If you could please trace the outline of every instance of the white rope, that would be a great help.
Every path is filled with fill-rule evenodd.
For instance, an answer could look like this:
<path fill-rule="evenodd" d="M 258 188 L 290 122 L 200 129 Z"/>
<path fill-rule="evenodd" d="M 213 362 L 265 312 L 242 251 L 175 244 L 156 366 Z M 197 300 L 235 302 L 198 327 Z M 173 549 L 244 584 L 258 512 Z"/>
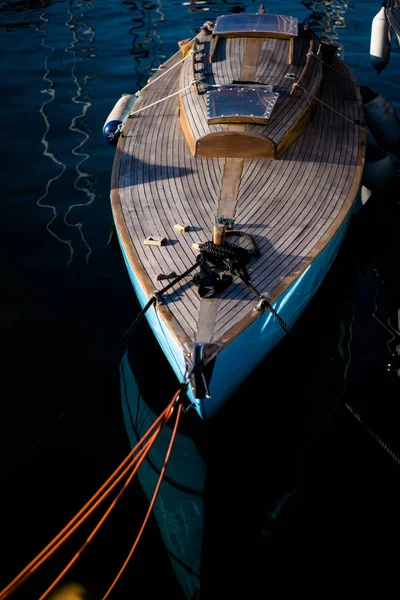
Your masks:
<path fill-rule="evenodd" d="M 309 102 L 308 98 L 311 97 L 338 115 L 342 118 L 346 120 L 353 125 L 358 128 L 362 131 L 367 135 L 369 135 L 369 132 L 364 128 L 359 125 L 352 120 L 347 117 L 321 100 L 320 99 L 309 92 L 302 86 L 297 83 L 294 83 L 293 86 L 297 87 L 302 90 L 303 90 L 306 96 L 308 104 L 311 105 L 310 100 Z"/>
<path fill-rule="evenodd" d="M 127 117 L 127 118 L 131 118 L 135 115 L 162 102 L 167 100 L 174 96 L 175 96 L 191 88 L 192 87 L 192 83 L 189 84 L 189 85 L 171 94 L 152 103 L 136 110 L 136 111 L 131 112 Z"/>
<path fill-rule="evenodd" d="M 329 68 L 337 73 L 343 78 L 347 80 L 357 87 L 360 88 L 361 86 L 355 81 L 349 77 L 345 75 L 339 70 L 328 63 L 324 61 L 318 56 L 319 52 L 319 49 L 316 55 L 311 51 L 307 54 L 314 57 L 318 60 L 325 66 Z"/>
<path fill-rule="evenodd" d="M 139 109 L 128 114 L 127 116 L 121 124 L 119 124 L 116 130 L 116 134 L 121 133 L 127 121 L 127 119 L 140 112 L 155 105 L 176 95 L 190 88 L 193 82 L 192 81 L 190 85 L 178 91 L 149 105 L 147 105 Z M 143 90 L 144 90 L 157 81 L 165 75 L 174 68 L 184 62 L 189 55 L 193 54 L 193 50 L 190 50 L 186 56 L 163 72 L 160 76 L 152 80 L 148 83 L 140 90 L 138 90 L 135 94 L 138 98 Z M 182 51 L 180 49 L 170 58 L 172 58 Z"/>
<path fill-rule="evenodd" d="M 140 90 L 137 91 L 135 95 L 139 96 L 143 90 L 147 89 L 148 87 L 157 81 L 177 66 L 179 65 L 186 60 L 187 57 L 193 53 L 193 50 L 190 50 L 186 56 L 163 72 L 160 76 L 155 79 L 152 80 L 148 83 Z M 178 50 L 175 54 L 174 56 L 182 51 Z"/>

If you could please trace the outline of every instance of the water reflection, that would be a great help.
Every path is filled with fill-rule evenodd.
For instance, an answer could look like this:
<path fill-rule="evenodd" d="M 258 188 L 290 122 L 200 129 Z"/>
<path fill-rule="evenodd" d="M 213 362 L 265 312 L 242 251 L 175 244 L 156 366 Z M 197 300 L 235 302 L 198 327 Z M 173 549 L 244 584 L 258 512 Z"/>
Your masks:
<path fill-rule="evenodd" d="M 83 226 L 82 222 L 71 223 L 70 213 L 76 209 L 86 207 L 93 203 L 96 198 L 93 177 L 89 172 L 82 171 L 81 167 L 90 157 L 89 153 L 83 150 L 93 133 L 85 130 L 85 119 L 92 104 L 90 97 L 90 88 L 89 83 L 92 77 L 89 73 L 81 77 L 75 72 L 82 53 L 86 53 L 89 58 L 96 58 L 96 50 L 94 43 L 96 34 L 94 29 L 83 20 L 81 20 L 85 13 L 80 12 L 80 19 L 76 18 L 77 12 L 82 10 L 83 6 L 78 3 L 73 11 L 73 2 L 70 0 L 68 11 L 69 18 L 64 25 L 72 31 L 73 39 L 71 44 L 65 51 L 73 55 L 73 66 L 71 70 L 71 76 L 76 87 L 76 94 L 70 99 L 81 108 L 81 113 L 72 118 L 69 130 L 81 135 L 81 142 L 72 149 L 72 154 L 78 157 L 79 162 L 75 167 L 77 175 L 74 182 L 74 189 L 78 192 L 83 192 L 86 198 L 86 202 L 74 203 L 70 205 L 63 217 L 63 221 L 67 226 L 76 227 L 87 250 L 85 258 L 87 264 L 92 251 L 83 232 Z M 93 10 L 93 4 L 85 3 L 85 10 Z"/>
<path fill-rule="evenodd" d="M 344 49 L 340 35 L 340 29 L 346 28 L 346 12 L 350 7 L 348 3 L 343 0 L 318 0 L 314 2 L 309 2 L 306 0 L 302 0 L 302 4 L 312 12 L 307 20 L 308 26 L 314 30 L 320 37 L 324 41 L 339 44 L 338 55 L 343 58 L 344 56 Z"/>
<path fill-rule="evenodd" d="M 164 57 L 161 52 L 163 41 L 159 32 L 160 24 L 164 22 L 165 18 L 160 0 L 153 2 L 146 0 L 140 4 L 136 2 L 130 1 L 125 2 L 130 8 L 133 24 L 128 33 L 132 36 L 132 47 L 130 52 L 134 57 L 135 69 L 138 79 L 138 87 L 142 87 L 146 83 L 152 69 L 157 69 L 159 65 Z"/>
<path fill-rule="evenodd" d="M 58 241 L 68 247 L 69 251 L 68 265 L 72 262 L 76 251 L 82 248 L 84 253 L 86 263 L 88 263 L 91 253 L 91 248 L 84 234 L 82 222 L 73 222 L 72 213 L 95 202 L 94 180 L 90 172 L 81 170 L 82 164 L 90 158 L 90 153 L 83 151 L 92 132 L 86 130 L 85 123 L 88 111 L 92 105 L 90 98 L 90 73 L 81 75 L 77 73 L 78 60 L 96 57 L 94 46 L 95 32 L 86 22 L 87 15 L 94 7 L 94 2 L 78 3 L 74 4 L 72 0 L 68 3 L 67 12 L 68 18 L 64 25 L 71 33 L 72 42 L 63 50 L 72 56 L 72 67 L 69 73 L 76 91 L 71 98 L 72 104 L 77 106 L 80 112 L 71 118 L 68 129 L 79 136 L 80 140 L 69 152 L 79 160 L 75 165 L 65 147 L 56 152 L 57 138 L 53 131 L 58 125 L 59 115 L 52 117 L 51 105 L 57 101 L 58 111 L 63 101 L 62 92 L 55 83 L 50 65 L 55 60 L 56 40 L 51 44 L 47 42 L 50 20 L 46 15 L 47 6 L 43 4 L 43 9 L 40 15 L 41 25 L 36 29 L 42 36 L 41 46 L 46 49 L 43 78 L 47 87 L 41 92 L 49 97 L 39 108 L 46 128 L 40 141 L 44 147 L 43 156 L 50 159 L 58 172 L 47 180 L 43 194 L 37 200 L 37 206 L 50 210 L 52 215 L 46 226 L 47 231 Z M 66 172 L 72 165 L 76 173 L 73 185 L 74 193 L 64 202 L 60 202 L 60 192 L 54 189 L 56 183 L 63 178 L 63 186 L 68 185 L 68 181 L 64 183 Z M 86 202 L 75 201 L 76 192 L 85 194 Z M 71 142 L 76 139 L 73 135 Z"/>
<path fill-rule="evenodd" d="M 54 101 L 56 94 L 53 81 L 50 77 L 50 70 L 48 64 L 49 60 L 55 51 L 54 47 L 46 43 L 47 31 L 45 27 L 50 21 L 45 17 L 45 8 L 39 17 L 43 24 L 36 29 L 43 34 L 41 44 L 47 51 L 44 62 L 44 72 L 43 79 L 48 87 L 40 91 L 50 97 L 44 101 L 40 108 L 40 112 L 43 118 L 45 125 L 45 130 L 41 142 L 44 147 L 43 155 L 51 160 L 59 169 L 57 174 L 53 177 L 47 180 L 44 192 L 37 201 L 37 205 L 41 207 L 50 209 L 52 213 L 52 217 L 46 225 L 47 231 L 59 241 L 69 247 L 70 257 L 70 262 L 72 259 L 73 250 L 71 241 L 63 239 L 56 234 L 52 229 L 52 225 L 58 216 L 56 206 L 48 203 L 47 199 L 49 195 L 50 189 L 53 183 L 62 177 L 67 167 L 65 163 L 58 159 L 55 155 L 49 148 L 49 142 L 47 138 L 50 131 L 51 125 L 46 113 L 48 105 Z"/>

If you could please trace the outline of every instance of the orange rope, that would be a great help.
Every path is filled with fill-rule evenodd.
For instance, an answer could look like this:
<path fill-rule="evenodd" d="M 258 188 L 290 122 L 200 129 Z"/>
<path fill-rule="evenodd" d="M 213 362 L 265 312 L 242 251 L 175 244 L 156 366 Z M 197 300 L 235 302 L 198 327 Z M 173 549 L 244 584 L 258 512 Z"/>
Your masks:
<path fill-rule="evenodd" d="M 66 532 L 63 537 L 59 538 L 60 534 L 49 544 L 47 551 L 43 550 L 34 560 L 31 567 L 26 567 L 9 586 L 2 591 L 0 598 L 6 598 L 37 570 L 61 545 L 67 541 L 76 530 L 94 511 L 128 472 L 132 468 L 132 464 L 128 465 L 120 476 L 109 489 L 108 491 L 104 493 L 88 512 L 71 527 Z M 140 457 L 147 447 L 145 446 L 135 458 L 135 462 Z M 151 439 L 157 435 L 159 431 L 157 431 Z"/>
<path fill-rule="evenodd" d="M 86 504 L 64 528 L 0 593 L 0 600 L 6 598 L 41 566 L 72 534 L 92 513 L 131 469 L 135 464 L 135 468 L 110 508 L 103 517 L 92 536 L 89 537 L 84 547 L 89 543 L 95 533 L 104 521 L 142 463 L 151 446 L 163 427 L 172 416 L 174 406 L 183 390 L 179 389 L 168 405 L 141 439 L 108 479 Z M 52 585 L 42 598 L 49 594 Z M 138 454 L 133 456 L 138 450 Z M 68 566 L 72 566 L 72 561 Z M 104 491 L 108 486 L 108 490 Z"/>
<path fill-rule="evenodd" d="M 132 556 L 140 540 L 145 527 L 147 523 L 157 497 L 165 473 L 172 449 L 174 443 L 181 414 L 182 404 L 179 403 L 174 427 L 169 445 L 162 470 L 161 470 L 157 484 L 151 501 L 143 523 L 135 541 L 124 563 L 110 587 L 101 600 L 106 600 L 120 578 Z"/>
<path fill-rule="evenodd" d="M 41 596 L 38 600 L 44 600 L 56 586 L 77 560 L 99 530 L 101 526 L 109 515 L 124 492 L 144 460 L 159 432 L 154 433 L 151 439 L 146 444 L 145 451 L 140 458 L 137 463 L 131 474 L 118 494 L 84 543 L 67 565 L 48 588 Z"/>

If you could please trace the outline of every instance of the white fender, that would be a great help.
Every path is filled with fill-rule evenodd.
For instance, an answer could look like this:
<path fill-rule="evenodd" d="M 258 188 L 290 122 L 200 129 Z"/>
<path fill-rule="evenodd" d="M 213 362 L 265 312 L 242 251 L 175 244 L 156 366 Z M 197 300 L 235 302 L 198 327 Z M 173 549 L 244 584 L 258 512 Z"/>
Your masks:
<path fill-rule="evenodd" d="M 389 61 L 390 55 L 390 47 L 391 43 L 390 28 L 386 15 L 386 9 L 383 5 L 379 12 L 377 13 L 372 22 L 370 45 L 370 60 L 373 67 L 377 70 L 378 74 L 385 68 Z"/>
<path fill-rule="evenodd" d="M 386 151 L 391 152 L 400 158 L 400 120 L 395 110 L 388 100 L 381 95 L 373 91 L 367 86 L 361 86 L 361 93 L 365 112 L 366 122 L 370 130 L 378 145 Z"/>
<path fill-rule="evenodd" d="M 113 146 L 116 146 L 120 135 L 120 128 L 119 128 L 130 113 L 133 106 L 137 98 L 136 94 L 123 94 L 117 102 L 108 116 L 103 127 L 102 133 L 105 140 Z"/>

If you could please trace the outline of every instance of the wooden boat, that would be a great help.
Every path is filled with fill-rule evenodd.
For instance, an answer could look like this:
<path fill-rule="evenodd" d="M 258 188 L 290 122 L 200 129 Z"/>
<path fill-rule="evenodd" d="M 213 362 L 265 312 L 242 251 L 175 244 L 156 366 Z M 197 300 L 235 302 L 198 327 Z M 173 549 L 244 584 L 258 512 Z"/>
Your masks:
<path fill-rule="evenodd" d="M 122 128 L 113 167 L 111 199 L 114 221 L 132 285 L 142 306 L 157 297 L 145 315 L 179 381 L 189 378 L 188 396 L 201 417 L 209 420 L 299 318 L 328 271 L 338 251 L 355 208 L 362 176 L 365 149 L 362 104 L 357 84 L 349 68 L 338 58 L 335 46 L 322 43 L 312 31 L 300 26 L 295 18 L 264 13 L 262 6 L 258 14 L 232 14 L 219 17 L 215 23 L 205 23 L 194 39 L 180 42 L 180 50 L 161 67 L 141 92 Z M 200 255 L 204 263 L 161 296 L 153 296 L 169 281 L 193 267 Z"/>

